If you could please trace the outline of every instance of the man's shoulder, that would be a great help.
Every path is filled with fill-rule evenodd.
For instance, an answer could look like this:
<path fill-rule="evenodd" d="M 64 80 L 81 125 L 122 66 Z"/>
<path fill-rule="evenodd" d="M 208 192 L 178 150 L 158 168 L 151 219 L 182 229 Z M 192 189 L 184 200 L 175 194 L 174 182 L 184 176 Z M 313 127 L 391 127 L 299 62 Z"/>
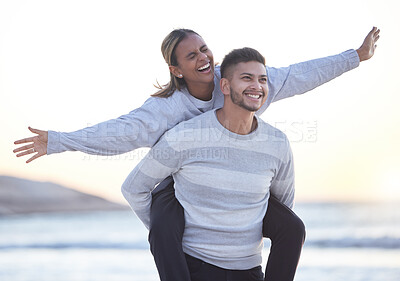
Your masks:
<path fill-rule="evenodd" d="M 264 151 L 268 151 L 268 153 L 276 155 L 277 157 L 281 157 L 283 155 L 289 150 L 291 149 L 289 140 L 285 133 L 277 128 L 276 128 L 262 120 L 259 122 L 259 126 L 260 132 L 259 130 L 258 136 L 259 144 Z"/>
<path fill-rule="evenodd" d="M 269 135 L 281 140 L 286 141 L 287 139 L 287 138 L 286 134 L 282 131 L 266 122 L 260 118 L 258 118 L 260 133 L 262 134 Z"/>

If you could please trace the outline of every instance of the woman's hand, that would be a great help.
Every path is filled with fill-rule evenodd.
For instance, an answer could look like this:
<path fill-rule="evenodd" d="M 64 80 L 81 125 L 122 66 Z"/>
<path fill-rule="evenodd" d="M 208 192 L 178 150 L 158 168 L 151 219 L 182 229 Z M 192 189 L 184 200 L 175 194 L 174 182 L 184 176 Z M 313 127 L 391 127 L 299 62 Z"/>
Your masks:
<path fill-rule="evenodd" d="M 375 50 L 377 46 L 376 43 L 378 40 L 380 36 L 379 35 L 380 31 L 377 27 L 373 27 L 373 29 L 369 32 L 360 48 L 356 50 L 359 56 L 360 60 L 360 62 L 366 60 L 370 59 L 374 54 Z"/>
<path fill-rule="evenodd" d="M 14 144 L 21 144 L 28 143 L 28 144 L 13 150 L 14 153 L 19 153 L 15 156 L 20 157 L 26 155 L 31 154 L 36 152 L 37 153 L 25 162 L 28 163 L 42 156 L 47 154 L 48 132 L 28 127 L 29 130 L 33 133 L 37 134 L 37 136 L 27 138 L 15 141 Z"/>

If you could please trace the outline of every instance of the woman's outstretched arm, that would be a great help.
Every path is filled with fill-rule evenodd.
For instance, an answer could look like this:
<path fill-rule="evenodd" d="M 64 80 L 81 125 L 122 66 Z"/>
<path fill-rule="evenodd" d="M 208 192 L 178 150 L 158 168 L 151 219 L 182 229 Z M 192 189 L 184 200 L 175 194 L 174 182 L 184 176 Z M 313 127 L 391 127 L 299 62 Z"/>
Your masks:
<path fill-rule="evenodd" d="M 150 98 L 139 108 L 134 110 L 127 114 L 115 119 L 110 120 L 73 132 L 65 133 L 67 132 L 46 131 L 29 128 L 36 136 L 21 139 L 14 142 L 16 145 L 25 144 L 13 150 L 17 157 L 34 154 L 26 162 L 28 163 L 42 156 L 67 151 L 79 151 L 90 154 L 99 155 L 113 155 L 125 153 L 141 147 L 152 147 L 162 135 L 166 131 L 185 119 L 185 114 L 180 105 L 172 98 Z"/>
<path fill-rule="evenodd" d="M 257 114 L 263 113 L 271 103 L 286 98 L 305 93 L 341 75 L 346 72 L 358 67 L 360 62 L 370 59 L 374 55 L 376 47 L 377 40 L 378 42 L 380 30 L 374 27 L 365 38 L 361 46 L 356 50 L 352 49 L 339 54 L 322 58 L 307 61 L 291 65 L 288 67 L 279 68 L 267 67 L 267 73 L 269 81 L 269 92 L 267 100 Z"/>

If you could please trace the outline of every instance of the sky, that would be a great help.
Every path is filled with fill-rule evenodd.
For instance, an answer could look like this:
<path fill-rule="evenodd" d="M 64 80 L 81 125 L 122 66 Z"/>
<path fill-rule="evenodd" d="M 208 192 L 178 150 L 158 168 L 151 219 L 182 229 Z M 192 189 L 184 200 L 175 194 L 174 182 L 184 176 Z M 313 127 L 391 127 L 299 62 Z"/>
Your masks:
<path fill-rule="evenodd" d="M 269 66 L 281 67 L 358 48 L 373 25 L 382 29 L 375 56 L 371 60 L 361 63 L 359 67 L 308 93 L 272 104 L 262 118 L 285 132 L 291 141 L 295 162 L 297 201 L 387 201 L 400 200 L 400 149 L 398 145 L 400 137 L 400 90 L 397 67 L 400 61 L 400 21 L 397 14 L 400 6 L 396 0 L 371 1 L 367 0 L 343 1 L 293 0 L 269 1 L 140 1 L 140 5 L 135 1 L 84 0 L 74 1 L 24 1 L 0 0 L 0 174 L 44 181 L 50 181 L 123 203 L 120 187 L 127 175 L 146 153 L 146 148 L 118 156 L 102 157 L 75 152 L 69 152 L 42 157 L 29 164 L 24 163 L 28 158 L 16 158 L 13 152 L 15 140 L 31 136 L 28 126 L 39 129 L 69 132 L 123 115 L 140 106 L 155 90 L 154 83 L 168 83 L 168 70 L 160 51 L 161 42 L 167 34 L 175 28 L 190 28 L 200 33 L 213 52 L 215 61 L 221 62 L 224 55 L 233 49 L 248 46 L 256 49 L 264 55 Z"/>

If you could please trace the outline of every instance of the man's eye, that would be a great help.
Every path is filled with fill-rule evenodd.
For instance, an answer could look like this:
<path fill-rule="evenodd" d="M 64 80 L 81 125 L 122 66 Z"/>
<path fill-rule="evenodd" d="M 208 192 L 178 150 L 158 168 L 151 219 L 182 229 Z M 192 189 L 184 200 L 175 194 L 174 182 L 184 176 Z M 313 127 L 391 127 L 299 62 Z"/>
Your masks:
<path fill-rule="evenodd" d="M 260 82 L 265 83 L 267 83 L 267 78 L 262 78 L 261 77 Z"/>

